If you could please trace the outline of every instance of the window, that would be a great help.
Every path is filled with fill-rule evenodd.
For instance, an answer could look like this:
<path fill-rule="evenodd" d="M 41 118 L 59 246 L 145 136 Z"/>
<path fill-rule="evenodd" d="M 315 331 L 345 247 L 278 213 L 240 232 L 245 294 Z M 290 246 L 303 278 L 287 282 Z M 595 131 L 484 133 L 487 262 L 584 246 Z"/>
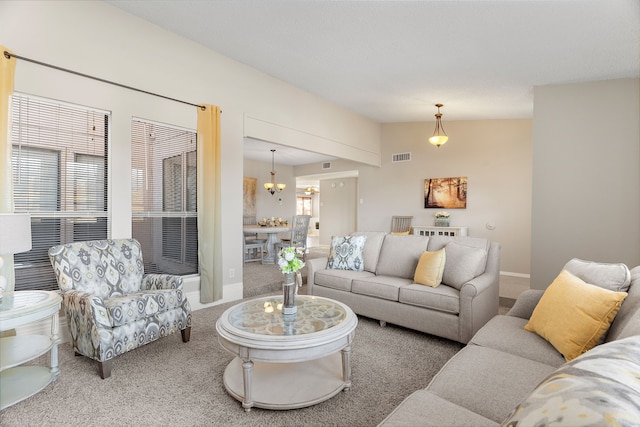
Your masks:
<path fill-rule="evenodd" d="M 82 240 L 103 239 L 108 236 L 107 183 L 107 154 L 110 113 L 80 106 L 66 104 L 18 94 L 13 94 L 11 102 L 11 121 L 12 165 L 15 211 L 31 214 L 32 238 L 32 251 L 14 255 L 16 284 L 16 290 L 42 289 L 55 290 L 57 285 L 48 256 L 48 251 L 51 246 Z"/>
<path fill-rule="evenodd" d="M 312 198 L 308 196 L 297 196 L 296 213 L 298 215 L 312 215 Z"/>
<path fill-rule="evenodd" d="M 131 169 L 132 191 L 132 234 L 142 245 L 146 272 L 186 275 L 198 273 L 198 244 L 196 196 L 197 192 L 196 145 L 196 135 L 194 131 L 134 118 L 132 122 L 132 164 Z"/>

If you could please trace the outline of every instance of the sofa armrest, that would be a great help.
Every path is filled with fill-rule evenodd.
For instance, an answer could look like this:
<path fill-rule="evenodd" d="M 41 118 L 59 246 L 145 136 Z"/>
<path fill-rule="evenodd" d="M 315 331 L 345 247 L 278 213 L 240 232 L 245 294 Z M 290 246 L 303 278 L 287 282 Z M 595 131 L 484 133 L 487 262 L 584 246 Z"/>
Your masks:
<path fill-rule="evenodd" d="M 80 291 L 72 290 L 62 292 L 63 304 L 65 309 L 66 321 L 68 325 L 73 345 L 77 352 L 100 361 L 105 360 L 105 350 L 109 348 L 113 340 L 113 336 L 111 321 L 104 300 L 96 295 Z"/>
<path fill-rule="evenodd" d="M 306 261 L 307 271 L 307 295 L 313 295 L 314 276 L 316 271 L 320 270 L 325 269 L 327 264 L 328 259 L 326 256 L 321 258 L 317 258 L 311 259 Z"/>
<path fill-rule="evenodd" d="M 459 341 L 466 344 L 479 329 L 493 317 L 498 314 L 499 304 L 499 273 L 501 244 L 492 241 L 487 257 L 487 263 L 484 273 L 463 284 L 460 289 L 459 334 Z"/>
<path fill-rule="evenodd" d="M 146 274 L 142 279 L 141 290 L 149 290 L 172 289 L 181 289 L 183 284 L 183 280 L 182 276 L 173 275 L 169 274 Z"/>
<path fill-rule="evenodd" d="M 525 319 L 529 319 L 538 303 L 544 292 L 543 290 L 525 290 L 516 300 L 514 306 L 510 309 L 506 315 L 515 317 L 519 317 Z"/>

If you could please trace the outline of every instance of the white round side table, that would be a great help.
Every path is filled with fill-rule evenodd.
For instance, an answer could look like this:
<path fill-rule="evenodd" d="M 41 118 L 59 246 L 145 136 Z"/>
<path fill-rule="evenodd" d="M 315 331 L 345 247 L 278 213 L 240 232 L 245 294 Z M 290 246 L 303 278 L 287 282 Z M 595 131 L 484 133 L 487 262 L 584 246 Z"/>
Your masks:
<path fill-rule="evenodd" d="M 40 391 L 59 376 L 57 345 L 59 341 L 59 315 L 62 299 L 56 292 L 46 291 L 18 291 L 14 292 L 5 292 L 0 303 L 0 331 L 10 330 L 20 326 L 45 319 L 51 318 L 51 335 L 21 335 L 0 338 L 0 410 L 19 402 L 35 394 Z M 51 360 L 49 368 L 42 366 L 19 366 L 24 363 L 40 356 L 50 351 Z"/>

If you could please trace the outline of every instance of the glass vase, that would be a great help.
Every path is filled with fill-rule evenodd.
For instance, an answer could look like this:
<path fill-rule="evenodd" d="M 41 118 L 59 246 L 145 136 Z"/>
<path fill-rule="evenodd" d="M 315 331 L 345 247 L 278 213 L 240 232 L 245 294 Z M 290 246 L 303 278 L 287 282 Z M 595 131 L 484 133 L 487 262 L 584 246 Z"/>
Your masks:
<path fill-rule="evenodd" d="M 284 315 L 293 314 L 297 312 L 297 307 L 295 304 L 295 298 L 297 287 L 294 277 L 296 273 L 285 273 L 285 280 L 283 284 L 283 303 L 282 312 Z"/>
<path fill-rule="evenodd" d="M 448 218 L 435 218 L 435 226 L 438 227 L 448 227 L 450 224 L 450 219 Z"/>

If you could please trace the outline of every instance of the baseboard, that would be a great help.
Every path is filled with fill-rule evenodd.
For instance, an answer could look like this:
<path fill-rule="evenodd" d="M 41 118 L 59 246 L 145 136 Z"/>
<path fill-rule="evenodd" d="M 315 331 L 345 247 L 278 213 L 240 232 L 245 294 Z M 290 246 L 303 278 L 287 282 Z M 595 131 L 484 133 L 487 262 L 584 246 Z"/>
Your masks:
<path fill-rule="evenodd" d="M 530 279 L 530 274 L 521 273 L 509 272 L 504 271 L 500 271 L 500 275 L 512 277 L 516 277 Z"/>

